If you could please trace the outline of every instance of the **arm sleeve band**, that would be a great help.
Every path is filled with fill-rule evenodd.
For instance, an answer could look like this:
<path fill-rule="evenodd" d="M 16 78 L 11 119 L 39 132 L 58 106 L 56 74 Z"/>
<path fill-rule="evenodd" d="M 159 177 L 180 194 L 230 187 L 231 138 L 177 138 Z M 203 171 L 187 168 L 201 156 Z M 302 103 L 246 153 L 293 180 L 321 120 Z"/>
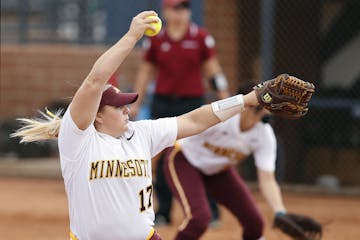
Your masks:
<path fill-rule="evenodd" d="M 222 73 L 217 73 L 210 78 L 209 82 L 212 89 L 217 91 L 226 90 L 228 89 L 228 83 L 226 78 L 224 74 Z"/>
<path fill-rule="evenodd" d="M 242 112 L 244 108 L 244 101 L 243 96 L 244 95 L 240 94 L 235 96 L 216 101 L 211 103 L 212 109 L 215 115 L 222 121 L 224 121 L 230 118 L 238 113 Z"/>

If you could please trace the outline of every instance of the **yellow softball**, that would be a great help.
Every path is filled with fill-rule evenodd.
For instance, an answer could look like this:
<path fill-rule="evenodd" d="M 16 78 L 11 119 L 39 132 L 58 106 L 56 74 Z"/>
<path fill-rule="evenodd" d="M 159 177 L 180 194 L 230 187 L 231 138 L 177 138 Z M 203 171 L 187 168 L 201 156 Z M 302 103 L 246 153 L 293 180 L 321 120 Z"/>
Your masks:
<path fill-rule="evenodd" d="M 151 37 L 157 35 L 160 31 L 162 26 L 162 22 L 160 18 L 156 16 L 150 16 L 146 18 L 155 18 L 159 20 L 156 22 L 151 23 L 151 24 L 155 29 L 155 30 L 154 32 L 151 28 L 150 30 L 149 28 L 145 30 L 144 34 L 149 37 Z"/>

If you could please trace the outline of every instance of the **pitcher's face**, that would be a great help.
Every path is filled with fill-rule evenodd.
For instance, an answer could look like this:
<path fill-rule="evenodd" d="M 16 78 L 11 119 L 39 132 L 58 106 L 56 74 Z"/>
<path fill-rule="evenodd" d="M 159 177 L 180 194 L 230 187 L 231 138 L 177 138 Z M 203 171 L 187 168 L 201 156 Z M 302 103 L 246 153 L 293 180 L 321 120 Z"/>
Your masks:
<path fill-rule="evenodd" d="M 99 111 L 96 118 L 98 129 L 100 131 L 115 137 L 119 136 L 128 130 L 129 115 L 130 111 L 129 107 L 125 106 L 119 107 L 110 106 L 106 105 Z"/>

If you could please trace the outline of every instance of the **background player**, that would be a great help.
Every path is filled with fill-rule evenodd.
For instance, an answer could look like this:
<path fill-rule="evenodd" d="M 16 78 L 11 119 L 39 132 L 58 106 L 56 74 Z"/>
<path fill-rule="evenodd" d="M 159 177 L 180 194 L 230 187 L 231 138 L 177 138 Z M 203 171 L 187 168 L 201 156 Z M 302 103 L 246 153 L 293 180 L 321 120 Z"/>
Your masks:
<path fill-rule="evenodd" d="M 233 213 L 243 228 L 243 240 L 250 240 L 262 239 L 264 224 L 262 217 L 248 188 L 234 166 L 251 154 L 254 156 L 260 191 L 277 217 L 286 213 L 279 186 L 275 179 L 276 141 L 274 133 L 270 124 L 260 121 L 269 111 L 259 107 L 250 107 L 241 113 L 224 122 L 212 127 L 198 135 L 179 140 L 176 146 L 168 150 L 167 157 L 165 161 L 165 174 L 169 185 L 175 197 L 179 200 L 185 214 L 185 218 L 176 235 L 177 240 L 184 239 L 188 240 L 199 239 L 206 229 L 211 219 L 211 212 L 206 199 L 207 193 Z"/>
<path fill-rule="evenodd" d="M 224 120 L 243 110 L 247 106 L 259 104 L 256 91 L 243 95 L 239 95 L 225 99 L 230 105 L 223 106 L 223 102 L 218 101 L 177 117 L 133 122 L 129 122 L 129 109 L 126 105 L 135 102 L 138 96 L 134 93 L 121 93 L 117 88 L 105 84 L 128 55 L 147 28 L 152 28 L 150 23 L 157 20 L 146 18 L 157 13 L 150 11 L 145 11 L 134 17 L 131 23 L 129 31 L 114 45 L 98 58 L 93 67 L 77 91 L 62 119 L 58 117 L 59 113 L 52 117 L 46 116 L 47 120 L 29 119 L 20 119 L 25 125 L 11 136 L 22 138 L 20 142 L 30 142 L 58 138 L 58 142 L 62 174 L 68 199 L 71 239 L 105 239 L 109 240 L 116 239 L 161 239 L 152 227 L 154 218 L 152 193 L 151 158 L 166 147 L 174 144 L 175 140 L 199 133 L 207 128 Z"/>
<path fill-rule="evenodd" d="M 163 0 L 162 4 L 163 16 L 166 24 L 160 33 L 156 36 L 145 40 L 144 43 L 145 50 L 144 59 L 139 68 L 135 85 L 135 91 L 139 93 L 139 100 L 132 107 L 132 115 L 136 117 L 150 80 L 155 79 L 155 89 L 153 98 L 150 109 L 152 119 L 167 117 L 177 116 L 199 107 L 205 104 L 205 99 L 206 87 L 203 80 L 208 79 L 210 83 L 216 90 L 218 98 L 228 97 L 227 82 L 215 53 L 215 42 L 213 37 L 204 29 L 191 22 L 190 0 Z M 158 208 L 156 221 L 161 224 L 170 222 L 170 213 L 172 197 L 163 175 L 163 159 L 161 155 L 157 163 L 155 188 L 157 193 L 158 201 Z M 218 218 L 216 204 L 213 201 L 212 205 L 214 213 L 214 218 Z"/>

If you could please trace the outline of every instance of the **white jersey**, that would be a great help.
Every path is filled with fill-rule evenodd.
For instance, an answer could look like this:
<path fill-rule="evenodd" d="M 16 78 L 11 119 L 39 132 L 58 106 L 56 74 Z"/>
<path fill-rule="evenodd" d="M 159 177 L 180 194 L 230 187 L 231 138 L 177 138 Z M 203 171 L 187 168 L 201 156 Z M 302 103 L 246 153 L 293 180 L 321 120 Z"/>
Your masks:
<path fill-rule="evenodd" d="M 255 166 L 263 170 L 270 171 L 275 171 L 276 149 L 276 139 L 271 125 L 259 122 L 252 128 L 247 131 L 241 132 L 240 127 L 240 113 L 226 121 L 218 124 L 208 129 L 200 134 L 179 140 L 182 152 L 190 163 L 205 174 L 210 175 L 216 174 L 231 165 L 233 165 L 246 158 L 248 155 L 253 154 L 255 159 Z"/>
<path fill-rule="evenodd" d="M 124 239 L 129 240 L 145 240 L 153 231 L 154 220 L 151 158 L 165 148 L 174 144 L 177 134 L 177 127 L 176 118 L 167 118 L 156 120 L 146 120 L 134 122 L 129 122 L 129 131 L 119 138 L 115 138 L 105 134 L 97 132 L 94 126 L 90 125 L 84 132 L 78 128 L 72 119 L 68 109 L 62 120 L 58 141 L 60 154 L 62 173 L 68 198 L 70 229 L 77 238 L 81 240 L 99 239 L 116 240 Z"/>

